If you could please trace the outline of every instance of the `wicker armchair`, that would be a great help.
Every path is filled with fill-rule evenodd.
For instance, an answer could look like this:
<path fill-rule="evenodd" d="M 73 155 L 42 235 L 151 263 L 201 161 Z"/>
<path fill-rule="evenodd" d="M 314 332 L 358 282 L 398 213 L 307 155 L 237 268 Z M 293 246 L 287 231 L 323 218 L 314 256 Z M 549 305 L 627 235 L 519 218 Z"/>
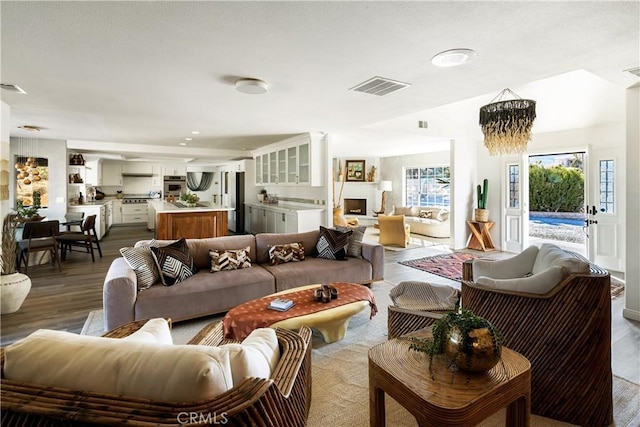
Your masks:
<path fill-rule="evenodd" d="M 214 424 L 264 426 L 305 426 L 311 402 L 311 330 L 303 326 L 298 332 L 281 329 L 276 329 L 281 351 L 281 357 L 271 379 L 248 378 L 239 385 L 211 400 L 185 403 L 151 401 L 146 399 L 109 395 L 19 383 L 1 378 L 1 390 L 2 426 L 16 425 L 33 427 L 44 426 L 59 426 L 120 425 L 143 426 L 176 425 L 188 420 L 192 414 L 197 418 L 194 422 L 200 425 Z M 188 344 L 216 346 L 230 341 L 223 340 L 222 322 L 216 322 L 204 328 Z M 129 335 L 145 323 L 144 319 L 124 325 L 106 334 L 107 337 L 120 338 Z M 0 353 L 1 363 L 4 368 L 4 349 Z"/>
<path fill-rule="evenodd" d="M 463 264 L 462 303 L 464 307 L 489 320 L 503 333 L 507 347 L 520 353 L 529 359 L 532 367 L 531 404 L 531 413 L 583 426 L 602 426 L 611 424 L 613 419 L 611 352 L 611 313 L 610 276 L 608 272 L 591 263 L 589 274 L 570 274 L 550 291 L 545 294 L 531 294 L 508 291 L 491 290 L 478 287 L 473 281 L 473 261 L 467 261 Z"/>

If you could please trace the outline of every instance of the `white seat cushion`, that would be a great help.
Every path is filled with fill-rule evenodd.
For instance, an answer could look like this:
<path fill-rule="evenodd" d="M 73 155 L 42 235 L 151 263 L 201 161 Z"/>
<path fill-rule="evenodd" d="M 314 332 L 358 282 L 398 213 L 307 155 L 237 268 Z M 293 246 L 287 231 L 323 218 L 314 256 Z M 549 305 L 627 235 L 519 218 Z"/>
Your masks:
<path fill-rule="evenodd" d="M 589 264 L 581 260 L 570 255 L 566 251 L 555 245 L 546 243 L 541 245 L 531 271 L 534 275 L 553 266 L 559 266 L 564 268 L 567 273 L 589 273 L 590 271 Z"/>
<path fill-rule="evenodd" d="M 228 349 L 216 347 L 187 345 L 172 345 L 79 335 L 60 331 L 40 330 L 5 348 L 4 374 L 6 379 L 47 386 L 56 386 L 68 389 L 145 398 L 160 401 L 189 402 L 212 398 L 232 388 L 233 384 Z"/>
<path fill-rule="evenodd" d="M 229 349 L 229 358 L 234 385 L 240 384 L 245 378 L 254 377 L 269 379 L 280 358 L 280 352 L 277 337 L 274 329 L 268 328 L 260 328 L 253 331 L 245 338 L 241 344 L 226 344 L 220 347 Z"/>
<path fill-rule="evenodd" d="M 169 324 L 167 320 L 163 318 L 155 318 L 149 320 L 135 332 L 121 339 L 129 341 L 169 344 L 173 344 L 173 341 Z"/>

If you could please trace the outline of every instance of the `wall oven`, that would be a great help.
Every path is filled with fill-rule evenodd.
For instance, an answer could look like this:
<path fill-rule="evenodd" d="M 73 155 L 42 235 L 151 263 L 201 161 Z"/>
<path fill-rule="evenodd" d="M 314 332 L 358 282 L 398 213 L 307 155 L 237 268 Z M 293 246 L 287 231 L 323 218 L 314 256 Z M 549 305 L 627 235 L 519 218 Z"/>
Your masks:
<path fill-rule="evenodd" d="M 170 195 L 175 197 L 179 197 L 183 193 L 187 193 L 186 180 L 186 176 L 179 176 L 173 175 L 171 176 L 164 176 L 164 192 L 163 197 L 165 198 Z"/>

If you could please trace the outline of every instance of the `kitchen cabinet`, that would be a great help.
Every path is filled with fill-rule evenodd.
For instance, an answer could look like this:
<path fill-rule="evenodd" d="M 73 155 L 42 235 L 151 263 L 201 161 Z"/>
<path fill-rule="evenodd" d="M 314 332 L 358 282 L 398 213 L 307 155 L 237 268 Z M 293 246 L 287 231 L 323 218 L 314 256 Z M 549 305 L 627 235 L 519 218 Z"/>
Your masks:
<path fill-rule="evenodd" d="M 99 205 L 88 205 L 70 206 L 66 209 L 70 212 L 84 212 L 84 216 L 85 218 L 91 215 L 96 215 L 95 226 L 96 230 L 96 234 L 99 240 L 103 238 L 107 231 L 106 226 L 106 207 L 104 203 Z"/>
<path fill-rule="evenodd" d="M 148 205 L 145 203 L 134 203 L 130 204 L 122 204 L 122 222 L 126 224 L 127 223 L 148 223 Z"/>
<path fill-rule="evenodd" d="M 113 204 L 110 200 L 109 202 L 105 203 L 105 228 L 107 232 L 111 227 L 113 223 Z"/>
<path fill-rule="evenodd" d="M 161 175 L 165 176 L 167 175 L 174 176 L 178 175 L 182 176 L 186 176 L 186 165 L 182 163 L 164 163 L 162 166 L 162 170 Z"/>
<path fill-rule="evenodd" d="M 85 171 L 86 181 L 87 185 L 98 186 L 102 185 L 102 160 L 96 160 L 94 161 L 87 161 Z"/>
<path fill-rule="evenodd" d="M 105 161 L 102 165 L 102 185 L 107 186 L 123 186 L 123 167 L 122 163 L 118 162 L 109 162 Z"/>
<path fill-rule="evenodd" d="M 112 202 L 112 218 L 113 216 L 112 224 L 114 225 L 121 224 L 123 223 L 122 214 L 122 201 L 120 200 L 115 200 L 113 201 Z"/>
<path fill-rule="evenodd" d="M 262 233 L 290 233 L 317 230 L 322 221 L 323 209 L 300 209 L 275 206 L 261 206 L 253 204 L 248 204 L 247 209 L 249 213 L 245 222 L 245 229 L 253 234 Z"/>
<path fill-rule="evenodd" d="M 297 185 L 322 186 L 323 165 L 326 161 L 322 155 L 322 135 L 303 134 L 273 145 L 268 151 L 255 155 L 256 166 L 256 185 Z"/>

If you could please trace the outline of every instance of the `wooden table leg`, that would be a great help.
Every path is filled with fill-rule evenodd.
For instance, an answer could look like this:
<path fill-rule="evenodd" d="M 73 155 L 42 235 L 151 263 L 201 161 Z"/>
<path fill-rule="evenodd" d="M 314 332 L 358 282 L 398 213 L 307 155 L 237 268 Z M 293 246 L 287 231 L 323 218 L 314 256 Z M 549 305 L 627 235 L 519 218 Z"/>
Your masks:
<path fill-rule="evenodd" d="M 384 427 L 386 423 L 385 402 L 384 390 L 378 387 L 372 371 L 371 363 L 369 363 L 369 391 L 370 427 Z"/>
<path fill-rule="evenodd" d="M 523 395 L 508 405 L 506 409 L 506 418 L 505 423 L 506 427 L 530 427 L 530 395 Z"/>

